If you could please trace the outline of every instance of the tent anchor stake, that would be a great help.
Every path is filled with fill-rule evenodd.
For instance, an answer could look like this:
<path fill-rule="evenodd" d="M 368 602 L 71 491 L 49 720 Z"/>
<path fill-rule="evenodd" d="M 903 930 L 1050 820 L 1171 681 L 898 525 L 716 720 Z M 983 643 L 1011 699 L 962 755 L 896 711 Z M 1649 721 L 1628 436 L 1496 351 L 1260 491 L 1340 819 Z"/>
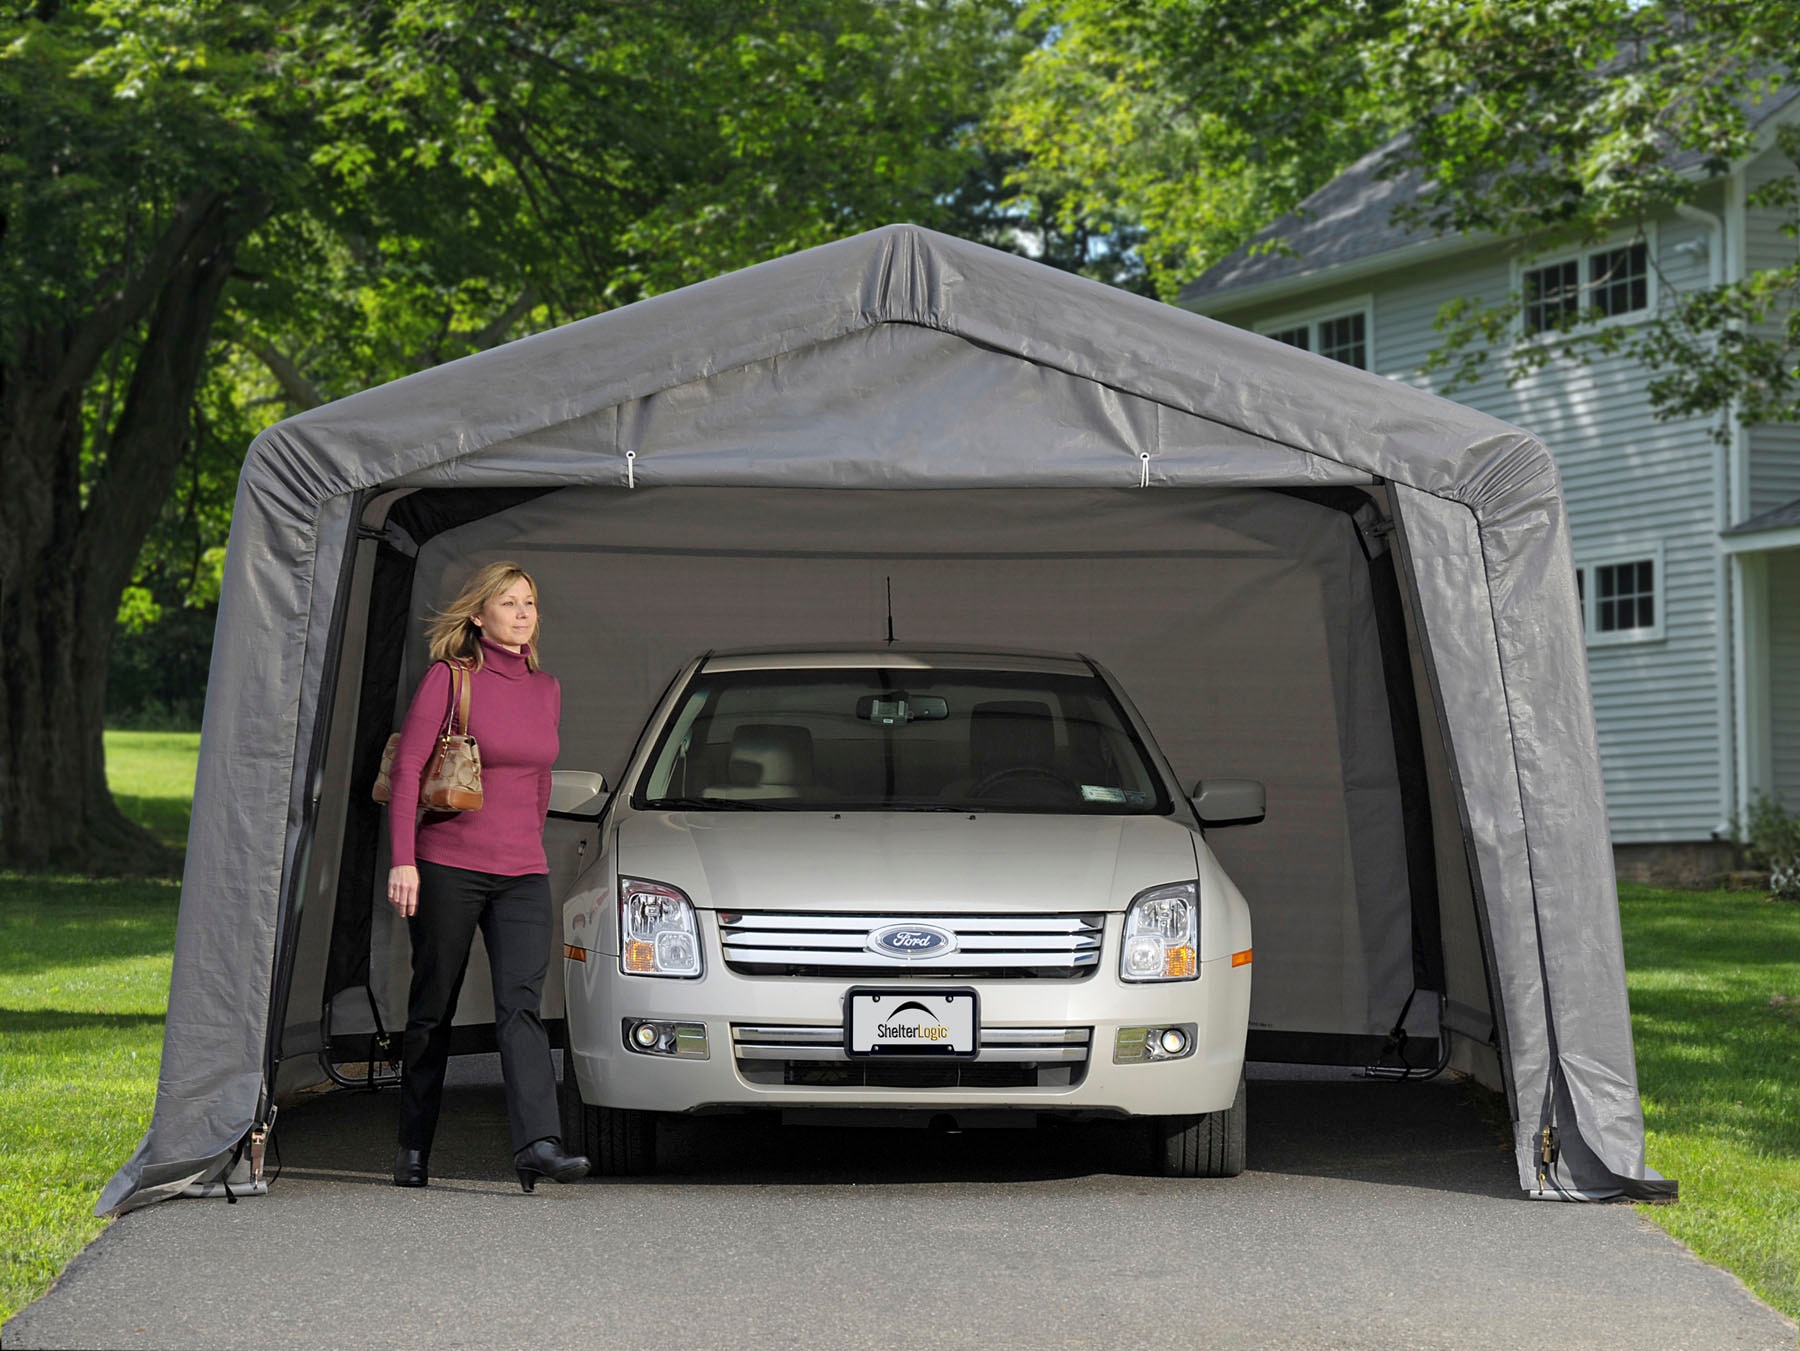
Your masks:
<path fill-rule="evenodd" d="M 267 1143 L 273 1129 L 279 1108 L 271 1103 L 266 1119 L 251 1129 L 248 1149 L 252 1186 L 264 1183 L 264 1162 Z"/>

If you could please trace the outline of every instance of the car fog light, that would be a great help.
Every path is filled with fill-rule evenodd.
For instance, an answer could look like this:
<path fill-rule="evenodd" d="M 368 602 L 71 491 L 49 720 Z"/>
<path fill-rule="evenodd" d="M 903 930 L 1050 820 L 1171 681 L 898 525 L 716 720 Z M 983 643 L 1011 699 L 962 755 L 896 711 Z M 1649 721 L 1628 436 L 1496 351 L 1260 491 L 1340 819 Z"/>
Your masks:
<path fill-rule="evenodd" d="M 656 1020 L 625 1020 L 622 1029 L 626 1047 L 641 1054 L 691 1059 L 709 1059 L 709 1050 L 705 1025 L 701 1023 L 671 1022 Z"/>
<path fill-rule="evenodd" d="M 1197 1027 L 1193 1023 L 1167 1027 L 1121 1027 L 1116 1032 L 1113 1058 L 1114 1064 L 1131 1064 L 1169 1061 L 1188 1057 L 1192 1055 L 1197 1036 Z"/>

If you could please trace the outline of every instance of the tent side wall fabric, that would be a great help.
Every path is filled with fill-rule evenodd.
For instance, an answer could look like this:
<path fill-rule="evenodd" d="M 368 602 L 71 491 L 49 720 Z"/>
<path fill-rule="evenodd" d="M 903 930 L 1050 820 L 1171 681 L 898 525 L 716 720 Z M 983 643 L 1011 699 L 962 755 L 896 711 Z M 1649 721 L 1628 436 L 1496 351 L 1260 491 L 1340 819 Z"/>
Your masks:
<path fill-rule="evenodd" d="M 230 542 L 196 793 L 156 1114 L 145 1140 L 101 1195 L 102 1213 L 158 1199 L 221 1167 L 261 1111 L 268 1019 L 297 862 L 307 842 L 315 735 L 335 643 L 349 617 L 336 608 L 359 495 L 391 486 L 742 485 L 857 488 L 1086 487 L 1283 487 L 1388 481 L 1406 540 L 1404 580 L 1426 643 L 1492 946 L 1522 1142 L 1548 1122 L 1583 1147 L 1565 1149 L 1547 1182 L 1565 1195 L 1611 1195 L 1647 1182 L 1610 862 L 1560 487 L 1546 449 L 1530 435 L 1459 407 L 1175 310 L 973 245 L 901 225 L 795 255 L 502 347 L 315 410 L 268 429 L 246 458 Z M 781 407 L 782 367 L 829 343 L 861 341 L 870 388 L 902 384 L 919 372 L 882 354 L 882 330 L 903 324 L 947 335 L 965 345 L 970 371 L 946 366 L 937 379 L 986 378 L 997 357 L 1015 370 L 1005 397 L 1054 400 L 1072 432 L 1051 456 L 1006 439 L 918 438 L 887 424 L 852 442 L 782 439 L 753 448 L 756 427 L 806 411 Z M 656 419 L 669 416 L 698 433 L 685 447 L 657 442 Z M 1533 1185 L 1532 1153 L 1520 1152 L 1521 1185 Z"/>

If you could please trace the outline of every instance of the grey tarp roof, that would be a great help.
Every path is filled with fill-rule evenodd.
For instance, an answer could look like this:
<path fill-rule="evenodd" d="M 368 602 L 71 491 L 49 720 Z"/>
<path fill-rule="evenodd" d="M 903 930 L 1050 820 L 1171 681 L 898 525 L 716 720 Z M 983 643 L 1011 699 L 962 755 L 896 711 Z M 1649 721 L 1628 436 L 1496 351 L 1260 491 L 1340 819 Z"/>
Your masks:
<path fill-rule="evenodd" d="M 1514 1094 L 1521 1184 L 1534 1179 L 1533 1135 L 1554 1114 L 1564 1145 L 1551 1181 L 1569 1194 L 1612 1195 L 1647 1177 L 1606 818 L 1561 488 L 1553 462 L 1537 438 L 1476 412 L 1193 315 L 929 231 L 898 225 L 748 269 L 483 353 L 311 411 L 270 428 L 251 447 L 238 485 L 202 739 L 158 1098 L 150 1131 L 99 1200 L 102 1213 L 162 1198 L 221 1170 L 260 1110 L 284 883 L 303 839 L 318 722 L 357 493 L 391 485 L 737 485 L 855 489 L 1264 487 L 1388 481 L 1457 784 L 1466 846 L 1486 918 Z M 871 423 L 860 438 L 808 436 L 808 399 L 855 400 L 930 375 L 937 391 L 987 377 L 997 354 L 1015 375 L 1001 394 L 966 389 L 964 408 L 990 407 L 982 426 L 943 436 L 930 407 Z M 784 363 L 840 343 L 849 378 L 789 396 Z M 1008 437 L 1007 400 L 1045 401 L 1061 430 L 1051 444 Z M 972 360 L 945 368 L 944 348 L 883 341 L 908 326 L 955 338 Z M 684 418 L 688 437 L 647 436 L 647 426 Z"/>

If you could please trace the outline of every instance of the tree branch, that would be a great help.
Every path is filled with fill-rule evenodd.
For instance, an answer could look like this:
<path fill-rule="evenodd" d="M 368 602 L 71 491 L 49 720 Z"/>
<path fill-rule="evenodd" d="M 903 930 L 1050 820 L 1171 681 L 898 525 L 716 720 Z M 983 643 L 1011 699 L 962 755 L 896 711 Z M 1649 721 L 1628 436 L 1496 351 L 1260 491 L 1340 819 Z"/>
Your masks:
<path fill-rule="evenodd" d="M 504 310 L 485 326 L 472 335 L 470 341 L 473 348 L 478 351 L 487 349 L 501 342 L 512 327 L 538 304 L 539 296 L 535 286 L 528 283 L 518 297 Z"/>
<path fill-rule="evenodd" d="M 84 504 L 76 554 L 82 569 L 85 621 L 96 626 L 109 625 L 141 544 L 166 499 L 190 435 L 189 414 L 213 326 L 238 245 L 273 205 L 264 197 L 232 209 L 221 197 L 205 215 L 205 225 L 165 278 L 154 303 L 121 411 L 113 428 L 107 459 Z"/>
<path fill-rule="evenodd" d="M 169 277 L 220 212 L 228 209 L 226 194 L 217 191 L 195 192 L 177 205 L 170 222 L 142 266 L 74 328 L 55 372 L 47 372 L 49 398 L 54 399 L 84 387 L 107 351 L 152 308 Z"/>
<path fill-rule="evenodd" d="M 317 407 L 329 400 L 304 374 L 293 360 L 272 345 L 240 334 L 231 339 L 260 361 L 278 383 L 288 404 L 301 411 Z"/>

